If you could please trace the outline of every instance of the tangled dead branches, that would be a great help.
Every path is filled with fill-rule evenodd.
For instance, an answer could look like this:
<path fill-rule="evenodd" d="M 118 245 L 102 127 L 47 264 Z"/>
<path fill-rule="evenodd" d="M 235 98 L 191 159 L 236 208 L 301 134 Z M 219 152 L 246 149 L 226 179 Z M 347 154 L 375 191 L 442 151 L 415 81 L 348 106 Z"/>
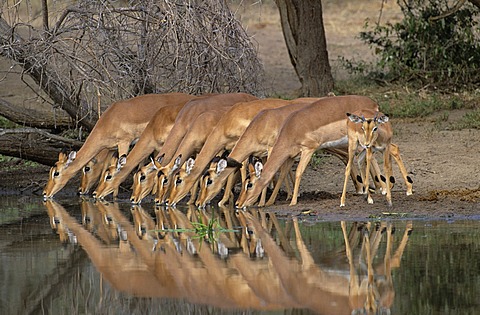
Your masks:
<path fill-rule="evenodd" d="M 27 73 L 37 72 L 36 80 L 53 100 L 54 105 L 64 107 L 69 104 L 74 108 L 66 111 L 78 121 L 90 122 L 86 127 L 91 127 L 101 110 L 112 101 L 146 93 L 160 93 L 178 91 L 196 94 L 215 92 L 244 92 L 262 95 L 261 79 L 263 70 L 250 39 L 228 8 L 225 1 L 180 0 L 170 1 L 141 0 L 128 2 L 87 0 L 77 1 L 68 6 L 62 1 L 42 1 L 43 7 L 38 10 L 38 24 L 34 25 L 32 13 L 26 23 L 19 8 L 22 4 L 28 7 L 34 3 L 28 0 L 14 1 L 6 0 L 0 10 L 1 17 L 4 22 L 0 34 L 1 54 L 21 64 Z M 56 98 L 51 91 L 59 88 L 61 96 Z M 10 29 L 6 31 L 4 25 L 9 25 Z"/>

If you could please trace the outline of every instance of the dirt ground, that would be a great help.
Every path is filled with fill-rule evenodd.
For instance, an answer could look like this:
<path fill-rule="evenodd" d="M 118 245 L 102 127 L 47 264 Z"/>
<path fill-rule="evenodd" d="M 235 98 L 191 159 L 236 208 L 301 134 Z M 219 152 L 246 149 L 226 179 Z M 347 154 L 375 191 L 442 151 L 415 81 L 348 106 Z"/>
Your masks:
<path fill-rule="evenodd" d="M 383 195 L 374 195 L 374 205 L 368 205 L 362 196 L 352 194 L 354 186 L 350 184 L 346 208 L 339 208 L 339 201 L 343 183 L 344 165 L 336 158 L 327 156 L 320 158 L 318 163 L 309 167 L 302 179 L 299 204 L 290 208 L 282 195 L 271 209 L 279 214 L 296 214 L 311 219 L 333 220 L 344 219 L 364 219 L 380 217 L 403 218 L 444 218 L 457 219 L 466 217 L 480 219 L 480 182 L 478 178 L 480 171 L 479 155 L 480 151 L 480 130 L 445 130 L 434 126 L 435 116 L 422 119 L 393 120 L 394 134 L 394 142 L 399 145 L 406 167 L 414 181 L 414 195 L 405 196 L 405 188 L 395 164 L 394 169 L 397 182 L 393 191 L 393 206 L 388 208 Z M 297 90 L 300 86 L 290 62 L 275 7 L 268 3 L 255 7 L 239 7 L 237 13 L 241 16 L 246 28 L 258 45 L 259 55 L 264 63 L 268 93 L 273 96 L 295 96 Z M 324 18 L 329 54 L 335 78 L 345 78 L 346 74 L 339 66 L 337 60 L 339 55 L 349 58 L 373 58 L 370 50 L 354 37 L 361 31 L 366 17 L 377 20 L 382 1 L 369 2 L 365 1 L 344 1 L 324 0 Z M 11 164 L 23 162 L 15 161 L 0 164 L 0 194 L 15 194 L 40 195 L 48 176 L 48 168 L 43 166 L 25 169 Z M 398 8 L 395 1 L 387 1 L 382 12 L 382 21 L 394 21 L 400 18 Z M 449 112 L 447 124 L 462 117 L 463 111 Z M 63 194 L 73 194 L 78 186 L 78 180 L 70 183 Z"/>

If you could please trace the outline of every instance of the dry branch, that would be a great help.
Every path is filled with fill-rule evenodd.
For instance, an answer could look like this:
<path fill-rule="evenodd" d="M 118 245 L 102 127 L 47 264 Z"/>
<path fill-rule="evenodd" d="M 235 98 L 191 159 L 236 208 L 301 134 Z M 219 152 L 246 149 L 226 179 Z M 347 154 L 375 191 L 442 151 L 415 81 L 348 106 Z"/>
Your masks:
<path fill-rule="evenodd" d="M 30 109 L 27 111 L 23 108 L 15 106 L 9 102 L 3 99 L 0 99 L 0 115 L 17 124 L 24 126 L 61 131 L 71 128 L 73 125 L 71 117 L 62 111 L 60 110 L 53 113 L 45 113 Z"/>
<path fill-rule="evenodd" d="M 79 0 L 67 7 L 64 1 L 42 1 L 43 9 L 37 16 L 29 16 L 17 8 L 23 6 L 30 7 L 34 2 L 30 0 L 5 0 L 0 5 L 0 54 L 22 67 L 24 74 L 30 75 L 38 85 L 37 94 L 41 88 L 51 99 L 52 107 L 63 109 L 72 117 L 74 124 L 88 130 L 92 129 L 101 112 L 114 101 L 148 93 L 184 92 L 194 94 L 232 92 L 245 92 L 263 97 L 262 83 L 263 69 L 251 40 L 229 9 L 225 1 L 182 0 L 178 1 L 159 1 L 149 0 L 129 1 L 130 6 L 120 6 L 124 1 Z M 36 160 L 50 161 L 58 152 L 47 158 L 47 149 L 40 148 L 43 142 L 29 141 L 29 150 L 12 151 L 13 146 L 0 153 Z M 41 153 L 33 154 L 35 145 Z M 50 148 L 54 143 L 47 142 L 45 147 Z M 1 137 L 12 137 L 14 134 L 5 134 Z M 38 26 L 32 22 L 37 17 Z M 47 141 L 55 141 L 53 137 Z"/>
<path fill-rule="evenodd" d="M 54 135 L 42 130 L 33 128 L 19 128 L 17 129 L 0 129 L 0 154 L 16 157 L 33 161 L 47 165 L 52 165 L 57 161 L 59 152 L 65 148 L 72 150 L 77 150 L 82 146 L 83 142 L 66 138 L 56 135 Z"/>

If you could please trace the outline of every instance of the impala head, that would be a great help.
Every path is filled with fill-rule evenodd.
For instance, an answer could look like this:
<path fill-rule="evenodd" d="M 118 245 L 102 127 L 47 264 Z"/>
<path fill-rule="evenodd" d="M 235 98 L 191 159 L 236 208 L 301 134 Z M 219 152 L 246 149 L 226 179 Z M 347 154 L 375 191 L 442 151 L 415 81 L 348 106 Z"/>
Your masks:
<path fill-rule="evenodd" d="M 155 194 L 157 189 L 157 182 L 158 178 L 157 173 L 160 166 L 159 162 L 152 159 L 151 162 L 144 166 L 138 171 L 134 174 L 133 181 L 132 194 L 130 200 L 133 204 L 139 204 L 149 193 Z"/>
<path fill-rule="evenodd" d="M 102 218 L 102 223 L 107 233 L 109 240 L 114 241 L 119 239 L 123 240 L 127 239 L 126 231 L 119 225 L 115 218 L 114 213 L 118 213 L 120 211 L 117 203 L 112 203 L 105 201 L 100 201 L 96 203 L 98 209 L 101 214 Z"/>
<path fill-rule="evenodd" d="M 159 205 L 162 204 L 166 204 L 166 200 L 167 198 L 171 180 L 171 177 L 166 175 L 163 171 L 162 169 L 159 169 L 157 173 L 157 179 L 156 181 L 157 185 L 155 189 L 154 187 L 155 193 L 155 204 Z"/>
<path fill-rule="evenodd" d="M 379 112 L 375 112 L 374 116 L 367 118 L 363 114 L 352 114 L 348 113 L 346 114 L 350 122 L 356 124 L 360 124 L 361 128 L 358 139 L 359 143 L 364 149 L 369 148 L 374 144 L 378 137 L 378 129 L 380 125 L 385 123 L 389 120 L 388 116 L 383 114 Z"/>
<path fill-rule="evenodd" d="M 114 181 L 116 175 L 126 163 L 126 156 L 124 155 L 118 158 L 118 154 L 114 154 L 110 160 L 110 166 L 105 169 L 100 178 L 99 183 L 96 189 L 93 193 L 93 198 L 104 199 L 108 195 L 113 192 L 116 197 L 119 188 L 115 188 Z"/>
<path fill-rule="evenodd" d="M 189 190 L 185 188 L 186 186 L 186 181 L 190 180 L 189 176 L 195 164 L 195 160 L 193 158 L 189 158 L 184 164 L 184 167 L 177 169 L 173 175 L 172 180 L 170 187 L 171 187 L 169 197 L 166 202 L 174 206 L 180 201 L 188 194 Z"/>
<path fill-rule="evenodd" d="M 229 167 L 239 168 L 243 165 L 241 163 L 229 158 L 216 156 L 212 161 L 209 168 L 200 179 L 200 192 L 195 204 L 200 208 L 204 208 L 218 193 L 221 190 L 225 183 L 229 173 L 224 171 Z"/>
<path fill-rule="evenodd" d="M 235 204 L 237 208 L 244 208 L 250 206 L 255 202 L 257 198 L 253 198 L 252 193 L 258 180 L 260 179 L 263 168 L 262 162 L 256 159 L 251 157 L 248 164 L 249 175 L 246 178 L 242 186 L 240 194 Z"/>
<path fill-rule="evenodd" d="M 43 192 L 44 199 L 49 199 L 53 197 L 60 189 L 62 189 L 70 178 L 70 176 L 65 175 L 68 171 L 69 165 L 73 162 L 76 157 L 76 151 L 71 151 L 68 155 L 63 151 L 59 153 L 58 160 L 55 164 L 50 170 L 49 174 L 49 178 Z"/>
<path fill-rule="evenodd" d="M 97 158 L 94 158 L 88 162 L 82 169 L 81 185 L 80 186 L 78 190 L 78 194 L 81 195 L 86 195 L 93 186 L 101 174 L 102 170 L 102 168 L 98 167 L 98 162 Z"/>
<path fill-rule="evenodd" d="M 134 223 L 136 233 L 139 238 L 145 240 L 153 238 L 150 231 L 155 229 L 153 221 L 145 211 L 140 205 L 135 205 L 131 207 L 131 211 Z"/>
<path fill-rule="evenodd" d="M 68 243 L 66 242 L 76 243 L 76 236 L 70 231 L 68 227 L 65 223 L 62 216 L 62 210 L 64 210 L 61 205 L 52 200 L 45 200 L 44 204 L 47 209 L 47 213 L 48 213 L 52 230 L 58 234 L 59 238 L 62 243 Z"/>

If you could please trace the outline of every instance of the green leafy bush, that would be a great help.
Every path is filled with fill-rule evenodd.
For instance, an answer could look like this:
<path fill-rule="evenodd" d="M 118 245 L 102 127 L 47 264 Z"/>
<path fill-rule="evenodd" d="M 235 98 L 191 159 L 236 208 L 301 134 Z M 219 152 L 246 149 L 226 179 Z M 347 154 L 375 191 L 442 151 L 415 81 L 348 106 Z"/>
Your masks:
<path fill-rule="evenodd" d="M 468 88 L 480 83 L 480 10 L 469 3 L 464 4 L 459 10 L 452 14 L 439 19 L 433 19 L 448 11 L 447 0 L 412 0 L 398 2 L 404 15 L 404 19 L 400 22 L 393 24 L 375 25 L 373 30 L 365 31 L 360 33 L 361 40 L 370 45 L 375 51 L 379 58 L 374 70 L 370 71 L 369 75 L 378 80 L 409 82 L 425 85 L 444 90 L 455 90 Z M 357 72 L 366 70 L 364 65 L 354 64 L 346 62 L 347 67 Z M 365 30 L 370 26 L 366 22 Z"/>

